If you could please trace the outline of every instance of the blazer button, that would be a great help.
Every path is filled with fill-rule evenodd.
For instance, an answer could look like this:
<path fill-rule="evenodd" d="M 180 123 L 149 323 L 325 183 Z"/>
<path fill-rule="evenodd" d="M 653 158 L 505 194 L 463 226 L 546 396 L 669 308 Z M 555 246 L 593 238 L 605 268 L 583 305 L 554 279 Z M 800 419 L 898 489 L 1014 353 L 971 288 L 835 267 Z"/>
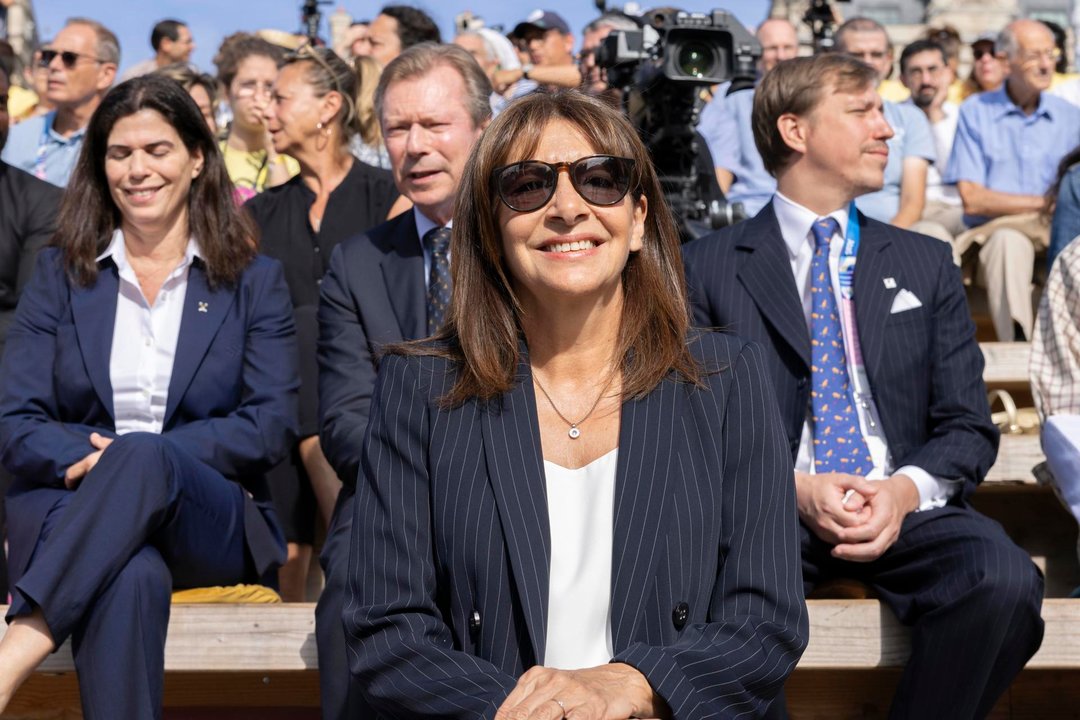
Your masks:
<path fill-rule="evenodd" d="M 688 604 L 684 602 L 680 602 L 673 608 L 672 616 L 673 624 L 676 630 L 681 630 L 685 625 L 689 616 L 689 608 Z"/>
<path fill-rule="evenodd" d="M 474 610 L 469 620 L 469 627 L 470 633 L 475 634 L 479 632 L 481 628 L 481 617 L 478 611 Z"/>
<path fill-rule="evenodd" d="M 797 383 L 797 388 L 802 389 L 806 387 L 808 383 L 808 379 L 805 377 L 800 377 Z"/>

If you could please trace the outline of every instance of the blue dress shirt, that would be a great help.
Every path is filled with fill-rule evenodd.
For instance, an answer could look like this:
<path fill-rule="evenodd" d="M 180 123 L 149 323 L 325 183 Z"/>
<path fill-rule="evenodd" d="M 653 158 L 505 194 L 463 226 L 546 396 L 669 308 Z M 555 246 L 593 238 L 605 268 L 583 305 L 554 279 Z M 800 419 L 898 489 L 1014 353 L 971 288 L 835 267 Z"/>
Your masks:
<path fill-rule="evenodd" d="M 718 93 L 710 103 L 703 109 L 698 129 L 705 139 L 713 159 L 714 166 L 728 170 L 736 177 L 727 197 L 730 202 L 742 202 L 749 216 L 755 215 L 768 203 L 776 189 L 776 181 L 765 168 L 755 144 L 752 128 L 753 89 L 745 89 L 726 96 Z"/>
<path fill-rule="evenodd" d="M 861 196 L 856 201 L 857 208 L 868 216 L 882 222 L 890 223 L 899 210 L 904 160 L 910 157 L 922 158 L 933 164 L 936 158 L 936 149 L 931 128 L 925 114 L 915 106 L 884 101 L 883 114 L 895 134 L 888 142 L 888 159 L 884 172 L 884 184 L 881 190 Z"/>
<path fill-rule="evenodd" d="M 1063 157 L 1080 143 L 1080 109 L 1057 96 L 1041 93 L 1037 109 L 1028 116 L 1008 97 L 1004 84 L 1000 89 L 976 94 L 961 105 L 957 132 L 944 181 L 951 184 L 966 181 L 977 183 L 991 190 L 1015 194 L 1040 195 L 1046 192 L 1055 179 L 1058 165 Z M 982 224 L 991 218 L 964 214 L 964 221 L 970 228 Z"/>
<path fill-rule="evenodd" d="M 5 162 L 60 187 L 66 187 L 79 155 L 85 134 L 85 126 L 67 138 L 53 130 L 53 122 L 56 115 L 55 111 L 42 116 L 33 117 L 12 126 L 6 145 L 0 158 Z M 39 156 L 44 147 L 41 159 L 45 176 L 38 171 Z"/>

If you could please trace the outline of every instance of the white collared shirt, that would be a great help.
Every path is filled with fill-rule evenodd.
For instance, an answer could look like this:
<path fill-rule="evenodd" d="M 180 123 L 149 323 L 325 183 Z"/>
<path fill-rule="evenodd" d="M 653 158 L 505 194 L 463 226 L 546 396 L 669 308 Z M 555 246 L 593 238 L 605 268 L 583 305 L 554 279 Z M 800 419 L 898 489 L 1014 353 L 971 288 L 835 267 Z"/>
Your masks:
<path fill-rule="evenodd" d="M 849 379 L 856 392 L 856 408 L 862 433 L 874 464 L 873 470 L 866 477 L 871 480 L 881 480 L 898 473 L 910 476 L 918 489 L 920 500 L 920 511 L 943 506 L 962 484 L 935 477 L 923 469 L 912 465 L 895 468 L 888 448 L 888 444 L 864 369 L 854 367 L 849 363 Z M 809 332 L 811 323 L 811 290 L 809 278 L 814 251 L 814 240 L 810 229 L 819 216 L 777 192 L 774 197 L 774 209 L 789 256 L 797 290 L 802 301 L 806 324 Z M 828 214 L 837 221 L 841 230 L 831 241 L 829 263 L 833 293 L 839 308 L 842 302 L 840 291 L 838 268 L 848 221 L 848 207 Z M 797 471 L 814 474 L 814 462 L 810 410 L 808 406 L 795 465 Z M 844 325 L 845 314 L 840 312 L 845 343 L 851 343 L 852 329 Z M 860 272 L 856 264 L 855 274 Z"/>
<path fill-rule="evenodd" d="M 98 262 L 110 256 L 118 269 L 119 286 L 110 359 L 110 376 L 112 391 L 116 434 L 139 431 L 157 433 L 162 431 L 188 282 L 188 273 L 194 257 L 201 257 L 197 240 L 189 239 L 184 257 L 164 282 L 152 306 L 146 301 L 133 269 L 127 259 L 123 233 L 117 228 L 107 249 L 97 258 Z"/>
<path fill-rule="evenodd" d="M 431 254 L 428 248 L 423 244 L 423 239 L 427 232 L 438 227 L 442 227 L 430 219 L 417 208 L 415 208 L 414 216 L 417 232 L 421 242 L 421 247 L 424 259 L 424 277 L 425 287 L 429 286 L 432 260 Z M 452 228 L 452 218 L 444 227 Z M 448 250 L 447 259 L 449 263 L 450 255 Z"/>

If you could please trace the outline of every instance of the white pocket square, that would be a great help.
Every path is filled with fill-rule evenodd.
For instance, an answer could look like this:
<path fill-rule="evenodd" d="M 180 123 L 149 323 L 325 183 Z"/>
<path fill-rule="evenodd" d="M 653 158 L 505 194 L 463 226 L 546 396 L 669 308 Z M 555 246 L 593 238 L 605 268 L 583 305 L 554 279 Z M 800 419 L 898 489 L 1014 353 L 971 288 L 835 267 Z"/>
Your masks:
<path fill-rule="evenodd" d="M 910 291 L 906 289 L 901 289 L 895 296 L 891 308 L 890 313 L 895 314 L 911 310 L 922 307 L 921 301 Z"/>

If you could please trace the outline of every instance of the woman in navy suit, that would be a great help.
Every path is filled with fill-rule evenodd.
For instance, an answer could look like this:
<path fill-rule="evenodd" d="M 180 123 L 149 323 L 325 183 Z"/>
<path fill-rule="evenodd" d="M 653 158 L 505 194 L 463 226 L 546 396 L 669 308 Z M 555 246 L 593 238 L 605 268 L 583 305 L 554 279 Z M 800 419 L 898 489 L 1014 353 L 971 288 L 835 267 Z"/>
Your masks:
<path fill-rule="evenodd" d="M 251 227 L 235 206 L 222 158 L 194 102 L 178 84 L 164 77 L 146 75 L 112 89 L 89 123 L 83 149 L 61 210 L 54 247 L 42 251 L 9 333 L 0 388 L 0 437 L 3 465 L 16 477 L 8 496 L 13 587 L 8 630 L 0 645 L 0 709 L 47 654 L 71 637 L 85 717 L 114 719 L 161 717 L 164 646 L 172 588 L 254 582 L 271 573 L 284 558 L 284 544 L 261 474 L 283 456 L 295 436 L 297 372 L 291 307 L 280 264 L 257 256 Z"/>
<path fill-rule="evenodd" d="M 454 216 L 452 244 L 453 297 L 447 324 L 433 339 L 391 349 L 381 365 L 355 501 L 350 596 L 344 615 L 352 671 L 380 716 L 399 718 L 623 719 L 633 717 L 742 717 L 762 713 L 797 661 L 807 640 L 791 461 L 759 350 L 732 337 L 690 333 L 676 231 L 648 156 L 631 125 L 611 107 L 576 92 L 532 95 L 513 104 L 487 128 L 469 160 Z"/>

